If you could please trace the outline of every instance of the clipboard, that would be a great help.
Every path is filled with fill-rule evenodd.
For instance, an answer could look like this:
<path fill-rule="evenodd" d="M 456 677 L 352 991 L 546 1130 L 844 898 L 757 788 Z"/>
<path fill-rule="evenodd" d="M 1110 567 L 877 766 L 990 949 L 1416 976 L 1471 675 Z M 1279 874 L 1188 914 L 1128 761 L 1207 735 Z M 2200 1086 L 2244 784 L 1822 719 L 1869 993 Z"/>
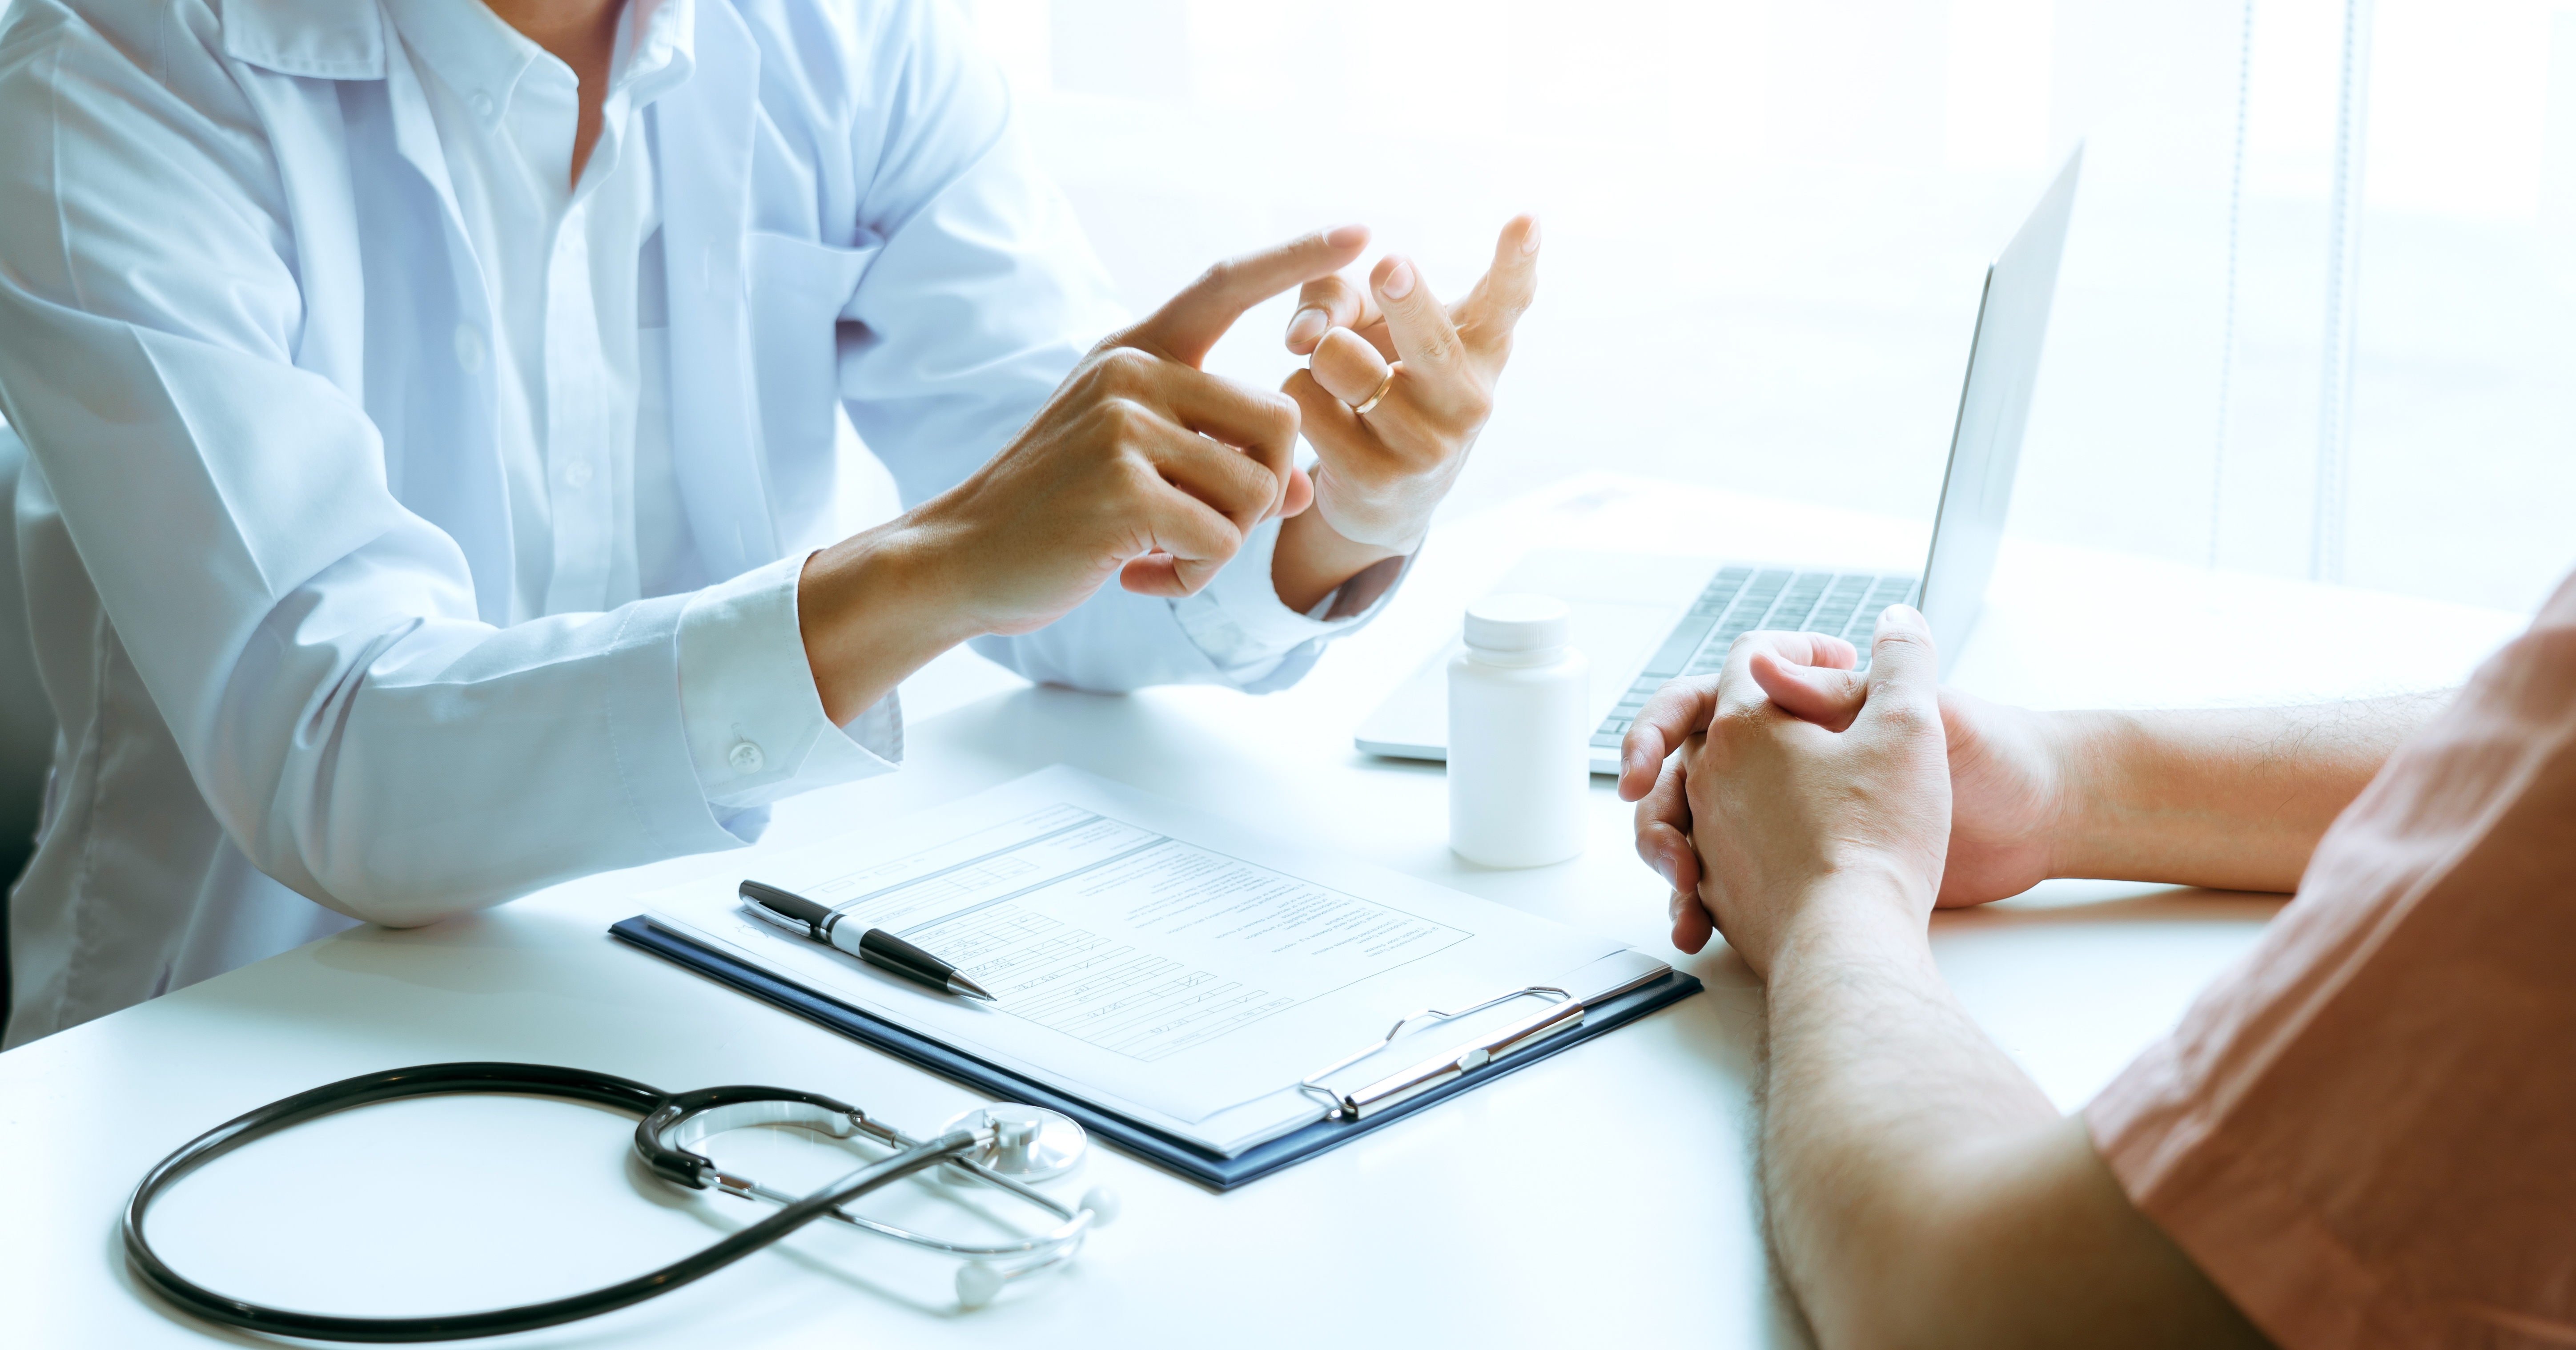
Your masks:
<path fill-rule="evenodd" d="M 1699 991 L 1701 981 L 1678 970 L 1571 1011 L 1558 1002 L 1465 1045 L 1451 1047 L 1335 1102 L 1332 1116 L 1226 1158 L 807 990 L 637 916 L 611 926 L 610 935 L 716 982 L 996 1098 L 1046 1107 L 1076 1119 L 1096 1139 L 1120 1151 L 1218 1191 L 1231 1190 L 1346 1144 L 1353 1139 L 1571 1048 Z M 1463 1016 L 1532 991 L 1514 990 L 1455 1014 L 1423 1012 L 1401 1019 L 1385 1040 L 1311 1075 L 1300 1087 L 1333 1097 L 1315 1081 L 1386 1047 L 1413 1022 L 1429 1017 Z"/>

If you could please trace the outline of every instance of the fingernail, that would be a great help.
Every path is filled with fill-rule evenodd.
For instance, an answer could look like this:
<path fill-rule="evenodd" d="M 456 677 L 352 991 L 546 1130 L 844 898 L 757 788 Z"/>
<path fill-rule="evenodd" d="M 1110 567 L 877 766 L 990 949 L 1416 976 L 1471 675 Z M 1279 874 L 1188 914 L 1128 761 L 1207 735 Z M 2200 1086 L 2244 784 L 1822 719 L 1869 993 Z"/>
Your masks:
<path fill-rule="evenodd" d="M 1676 888 L 1672 892 L 1668 900 L 1668 921 L 1677 922 L 1681 914 L 1684 901 L 1684 895 Z"/>
<path fill-rule="evenodd" d="M 1415 276 L 1409 261 L 1398 260 L 1380 285 L 1381 292 L 1390 299 L 1401 299 L 1409 295 L 1415 284 Z"/>
<path fill-rule="evenodd" d="M 1526 254 L 1535 253 L 1540 246 L 1541 233 L 1539 220 L 1532 216 L 1520 250 Z"/>
<path fill-rule="evenodd" d="M 1291 348 L 1319 343 L 1329 328 L 1329 317 L 1322 308 L 1308 307 L 1296 312 L 1287 328 L 1286 341 Z"/>
<path fill-rule="evenodd" d="M 1889 606 L 1887 616 L 1890 620 L 1920 629 L 1928 626 L 1920 612 L 1912 607 L 1901 603 Z"/>
<path fill-rule="evenodd" d="M 1365 243 L 1369 235 L 1368 227 L 1360 224 L 1347 224 L 1326 231 L 1323 237 L 1326 243 L 1335 248 L 1354 247 Z"/>

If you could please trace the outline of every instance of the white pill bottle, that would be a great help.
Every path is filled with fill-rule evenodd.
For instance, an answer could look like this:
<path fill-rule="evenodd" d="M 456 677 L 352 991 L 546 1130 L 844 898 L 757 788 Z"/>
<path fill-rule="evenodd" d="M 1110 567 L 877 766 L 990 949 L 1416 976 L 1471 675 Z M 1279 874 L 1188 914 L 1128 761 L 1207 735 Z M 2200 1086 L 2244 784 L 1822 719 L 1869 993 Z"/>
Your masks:
<path fill-rule="evenodd" d="M 1464 623 L 1465 649 L 1448 664 L 1448 783 L 1451 848 L 1463 858 L 1489 867 L 1541 867 L 1574 857 L 1585 849 L 1589 789 L 1588 664 L 1571 645 L 1570 611 L 1564 601 L 1544 595 L 1502 594 L 1479 599 L 1467 606 Z"/>

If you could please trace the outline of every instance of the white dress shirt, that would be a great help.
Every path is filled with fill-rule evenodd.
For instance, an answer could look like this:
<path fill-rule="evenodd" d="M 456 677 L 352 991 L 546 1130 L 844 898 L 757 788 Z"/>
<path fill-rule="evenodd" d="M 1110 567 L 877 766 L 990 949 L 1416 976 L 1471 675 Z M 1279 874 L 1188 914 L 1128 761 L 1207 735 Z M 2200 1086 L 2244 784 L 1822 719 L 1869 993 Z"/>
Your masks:
<path fill-rule="evenodd" d="M 796 576 L 829 538 L 836 400 L 914 502 L 957 483 L 1019 427 L 1116 314 L 1096 262 L 1012 127 L 1006 87 L 936 0 L 631 0 L 619 33 L 600 141 L 577 184 L 568 168 L 577 92 L 571 71 L 471 0 L 17 0 L 0 47 L 0 199 L 52 207 L 0 212 L 0 408 L 31 451 L 16 507 L 37 658 L 62 728 L 38 853 L 9 906 L 16 983 L 7 1041 L 19 1043 L 362 920 L 417 924 L 594 871 L 744 843 L 779 797 L 894 767 L 902 748 L 893 697 L 841 728 L 824 718 L 795 617 Z M 975 645 L 1030 678 L 1106 690 L 1182 680 L 1281 688 L 1352 626 L 1287 611 L 1269 584 L 1272 524 L 1199 596 L 1172 602 L 1108 589 L 1040 633 Z"/>
<path fill-rule="evenodd" d="M 597 140 L 576 184 L 570 171 L 579 91 L 573 70 L 474 0 L 387 0 L 386 9 L 425 94 L 469 242 L 479 261 L 495 322 L 476 359 L 491 363 L 498 398 L 497 443 L 507 486 L 516 570 L 511 623 L 553 614 L 607 611 L 647 596 L 702 589 L 706 580 L 691 547 L 661 398 L 669 361 L 667 306 L 655 302 L 664 265 L 654 167 L 642 121 L 647 107 L 689 77 L 686 32 L 693 0 L 629 0 L 620 17 Z M 680 622 L 680 689 L 693 755 L 718 817 L 755 835 L 760 818 L 742 813 L 805 789 L 889 770 L 902 754 L 899 703 L 894 696 L 828 735 L 794 618 L 793 576 L 776 566 L 696 597 Z M 727 710 L 750 705 L 803 712 L 786 748 L 755 739 Z M 796 775 L 745 785 L 782 749 L 801 765 Z M 1254 654 L 1274 659 L 1296 644 L 1272 641 Z"/>

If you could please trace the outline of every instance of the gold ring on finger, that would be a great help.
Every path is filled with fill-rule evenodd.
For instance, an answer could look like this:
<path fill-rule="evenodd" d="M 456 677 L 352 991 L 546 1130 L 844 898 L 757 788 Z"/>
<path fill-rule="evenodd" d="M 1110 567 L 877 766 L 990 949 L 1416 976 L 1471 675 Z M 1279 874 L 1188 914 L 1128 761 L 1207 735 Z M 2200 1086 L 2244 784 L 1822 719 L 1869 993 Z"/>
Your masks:
<path fill-rule="evenodd" d="M 1391 390 L 1396 374 L 1394 369 L 1390 368 L 1386 376 L 1369 396 L 1362 402 L 1354 406 L 1354 413 L 1358 415 L 1366 415 L 1382 401 Z"/>

